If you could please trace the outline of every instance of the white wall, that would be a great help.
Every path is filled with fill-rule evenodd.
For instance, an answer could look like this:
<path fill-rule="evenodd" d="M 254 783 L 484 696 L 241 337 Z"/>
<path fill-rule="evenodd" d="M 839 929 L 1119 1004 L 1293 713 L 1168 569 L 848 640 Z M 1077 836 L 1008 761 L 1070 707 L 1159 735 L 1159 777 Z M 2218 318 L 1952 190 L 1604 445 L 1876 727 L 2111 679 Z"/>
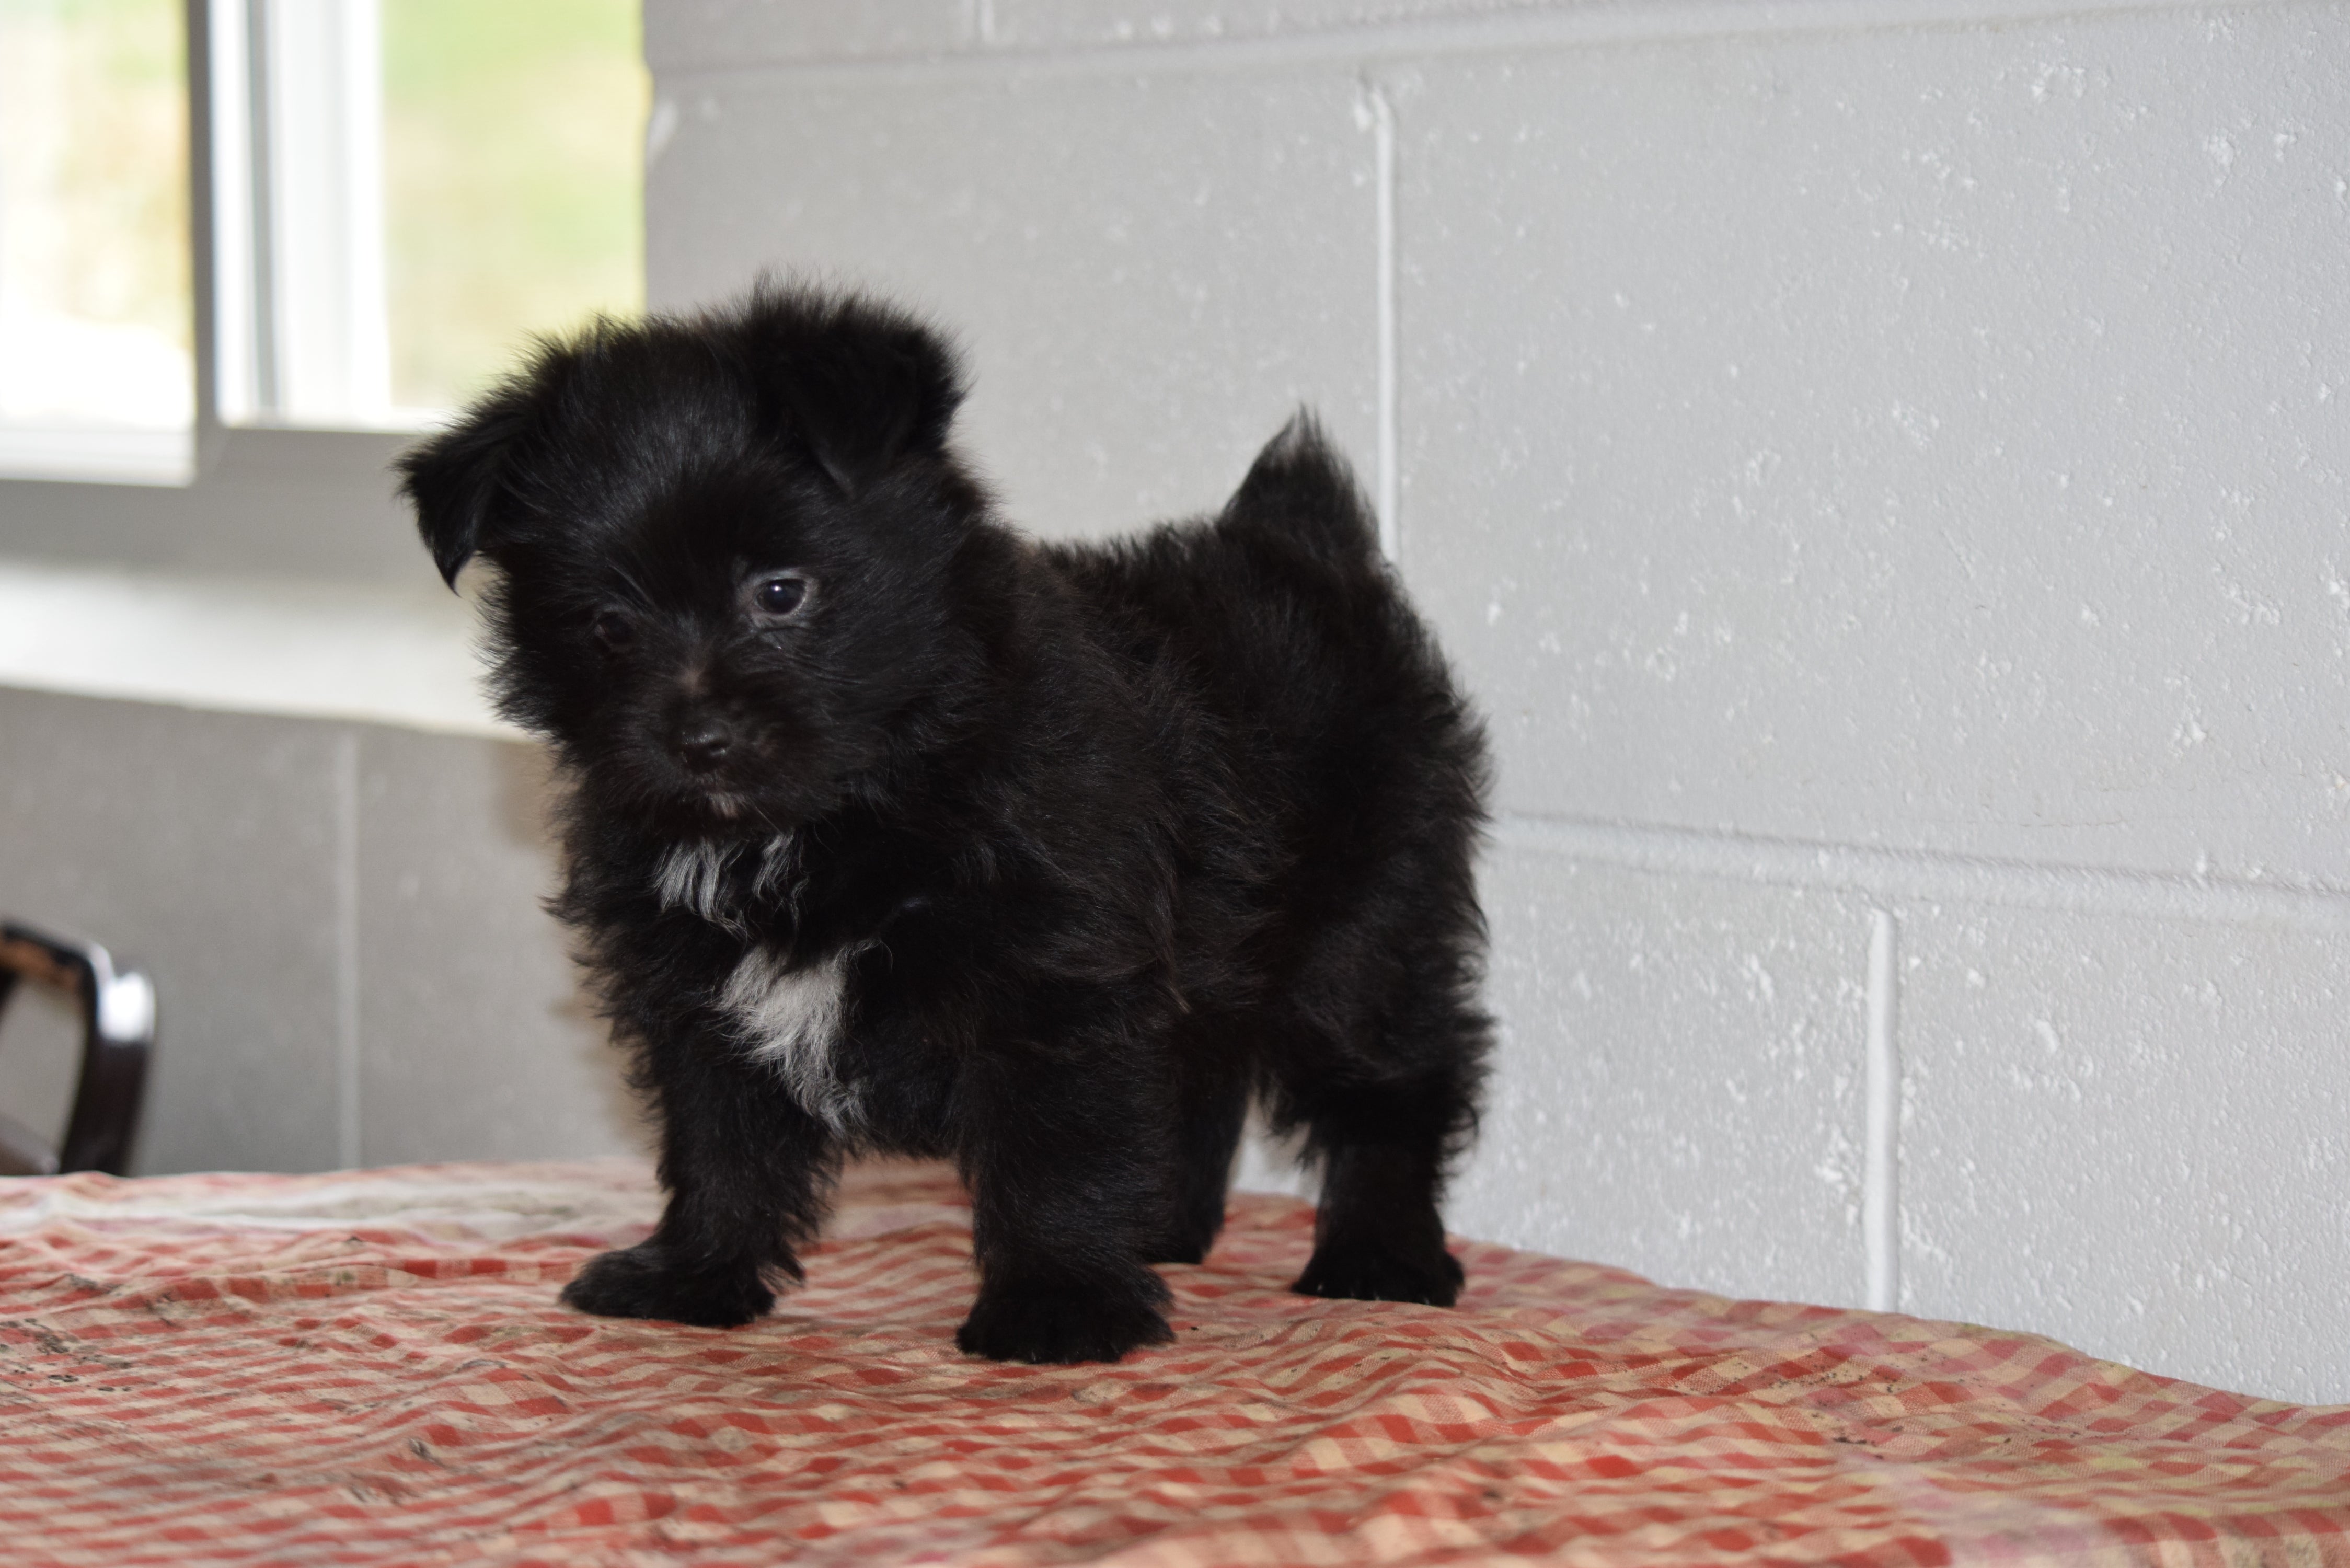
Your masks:
<path fill-rule="evenodd" d="M 1864 1303 L 2039 1330 L 2155 1370 L 2294 1398 L 2350 1400 L 2350 1062 L 2338 1039 L 2350 898 L 2350 538 L 2342 531 L 2350 396 L 2350 6 L 1915 3 L 1503 5 L 1461 0 L 958 0 L 804 6 L 745 0 L 648 0 L 647 46 L 658 81 L 648 200 L 653 303 L 720 299 L 774 265 L 878 284 L 962 327 L 979 379 L 963 433 L 1020 519 L 1048 534 L 1104 532 L 1216 504 L 1292 403 L 1315 401 L 1392 503 L 1402 569 L 1492 719 L 1503 784 L 1486 886 L 1505 1049 L 1485 1138 L 1451 1205 L 1455 1227 L 1738 1293 Z"/>
<path fill-rule="evenodd" d="M 226 1168 L 294 1171 L 426 1160 L 571 1158 L 637 1151 L 645 1140 L 615 1052 L 576 984 L 564 934 L 539 905 L 556 879 L 546 828 L 548 770 L 536 750 L 511 741 L 273 712 L 232 712 L 0 686 L 0 915 L 101 940 L 154 979 L 159 1036 L 133 1173 Z M 20 1000 L 10 1003 L 0 1047 L 0 1107 L 51 1134 L 62 1127 L 79 1039 Z"/>

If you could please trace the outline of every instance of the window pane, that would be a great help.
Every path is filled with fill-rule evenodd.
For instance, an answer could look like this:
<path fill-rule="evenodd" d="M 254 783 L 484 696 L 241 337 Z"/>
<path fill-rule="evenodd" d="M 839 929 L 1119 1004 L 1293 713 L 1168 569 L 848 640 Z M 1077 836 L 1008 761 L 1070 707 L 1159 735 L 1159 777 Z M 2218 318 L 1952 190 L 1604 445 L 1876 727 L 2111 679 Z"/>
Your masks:
<path fill-rule="evenodd" d="M 639 59 L 639 5 L 632 0 L 381 0 L 387 271 L 393 404 L 414 409 L 445 409 L 464 400 L 510 363 L 530 332 L 570 329 L 597 311 L 632 312 L 641 308 L 641 155 L 650 87 Z"/>
<path fill-rule="evenodd" d="M 187 115 L 182 7 L 178 0 L 0 0 L 0 425 L 17 427 L 0 450 L 0 468 L 19 472 L 40 469 L 41 450 L 67 454 L 60 467 L 104 469 L 107 432 L 133 437 L 123 451 L 168 450 L 135 440 L 140 432 L 185 431 L 192 423 L 192 304 L 188 217 Z M 28 436 L 26 426 L 56 432 L 57 440 Z"/>

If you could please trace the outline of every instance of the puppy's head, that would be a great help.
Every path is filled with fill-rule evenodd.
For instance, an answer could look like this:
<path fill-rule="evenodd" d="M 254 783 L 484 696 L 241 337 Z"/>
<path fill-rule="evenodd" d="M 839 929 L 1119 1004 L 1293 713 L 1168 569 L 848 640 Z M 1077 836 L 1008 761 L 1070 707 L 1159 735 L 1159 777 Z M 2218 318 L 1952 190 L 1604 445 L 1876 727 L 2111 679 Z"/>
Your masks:
<path fill-rule="evenodd" d="M 946 451 L 946 432 L 962 389 L 951 351 L 902 314 L 853 296 L 763 288 L 739 307 L 694 318 L 598 326 L 574 341 L 543 347 L 525 369 L 400 461 L 425 542 L 448 581 L 478 554 L 501 569 L 490 597 L 496 690 L 504 713 L 555 742 L 564 761 L 599 800 L 679 836 L 765 834 L 825 813 L 875 784 L 921 705 L 954 677 L 960 653 L 951 607 L 952 560 L 986 513 L 983 496 Z"/>

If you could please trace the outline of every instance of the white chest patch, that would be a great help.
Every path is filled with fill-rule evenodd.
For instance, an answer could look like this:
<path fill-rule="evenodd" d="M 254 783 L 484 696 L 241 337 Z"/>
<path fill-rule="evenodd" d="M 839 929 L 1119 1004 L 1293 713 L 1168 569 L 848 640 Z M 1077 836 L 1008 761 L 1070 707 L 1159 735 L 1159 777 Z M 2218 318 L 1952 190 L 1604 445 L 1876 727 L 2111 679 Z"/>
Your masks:
<path fill-rule="evenodd" d="M 854 950 L 843 950 L 812 964 L 790 968 L 780 955 L 759 946 L 742 958 L 720 991 L 719 1005 L 735 1024 L 751 1056 L 775 1068 L 801 1106 L 839 1134 L 861 1119 L 855 1090 L 839 1079 L 834 1060 L 845 1013 L 846 969 Z"/>

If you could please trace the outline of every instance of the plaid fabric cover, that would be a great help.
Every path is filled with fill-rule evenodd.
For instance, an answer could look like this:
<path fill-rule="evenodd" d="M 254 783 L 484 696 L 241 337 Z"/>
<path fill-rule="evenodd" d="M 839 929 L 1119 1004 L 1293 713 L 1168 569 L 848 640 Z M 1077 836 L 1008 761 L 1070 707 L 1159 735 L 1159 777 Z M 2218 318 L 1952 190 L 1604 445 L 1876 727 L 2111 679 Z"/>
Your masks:
<path fill-rule="evenodd" d="M 657 1199 L 640 1168 L 612 1164 L 421 1167 L 316 1177 L 59 1178 L 0 1184 L 0 1560 L 18 1567 L 294 1563 L 698 1564 L 1109 1562 L 1137 1565 L 1472 1563 L 2202 1563 L 2350 1564 L 2350 1411 L 2270 1404 L 2098 1363 L 2047 1340 L 1949 1324 L 1662 1291 L 1622 1272 L 1471 1243 L 1461 1310 L 1305 1301 L 1285 1293 L 1310 1244 L 1310 1210 L 1290 1199 L 1243 1195 L 1209 1263 L 1170 1270 L 1179 1343 L 1107 1366 L 1043 1369 L 968 1361 L 951 1344 L 972 1291 L 967 1212 L 945 1174 L 909 1166 L 852 1172 L 830 1238 L 809 1260 L 809 1283 L 759 1325 L 731 1332 L 593 1319 L 558 1308 L 554 1293 L 592 1251 L 641 1235 Z"/>

